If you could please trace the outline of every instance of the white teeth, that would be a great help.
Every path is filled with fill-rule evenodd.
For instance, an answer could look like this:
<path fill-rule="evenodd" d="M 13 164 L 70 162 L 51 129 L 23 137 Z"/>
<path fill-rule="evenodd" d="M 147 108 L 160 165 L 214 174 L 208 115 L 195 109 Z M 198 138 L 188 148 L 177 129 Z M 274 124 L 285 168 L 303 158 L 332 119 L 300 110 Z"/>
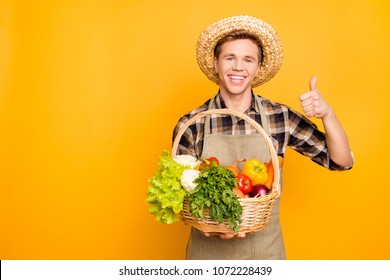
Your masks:
<path fill-rule="evenodd" d="M 232 79 L 244 80 L 244 77 L 240 76 L 228 76 Z"/>

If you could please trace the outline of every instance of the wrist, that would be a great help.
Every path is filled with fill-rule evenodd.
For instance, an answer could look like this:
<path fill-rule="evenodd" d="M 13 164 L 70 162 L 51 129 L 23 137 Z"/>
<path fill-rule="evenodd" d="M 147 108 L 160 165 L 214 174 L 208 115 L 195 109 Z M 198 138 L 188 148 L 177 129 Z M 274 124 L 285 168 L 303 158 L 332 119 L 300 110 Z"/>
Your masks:
<path fill-rule="evenodd" d="M 333 117 L 334 115 L 334 114 L 333 110 L 330 106 L 327 112 L 326 112 L 322 118 L 325 122 L 326 119 L 329 119 Z"/>

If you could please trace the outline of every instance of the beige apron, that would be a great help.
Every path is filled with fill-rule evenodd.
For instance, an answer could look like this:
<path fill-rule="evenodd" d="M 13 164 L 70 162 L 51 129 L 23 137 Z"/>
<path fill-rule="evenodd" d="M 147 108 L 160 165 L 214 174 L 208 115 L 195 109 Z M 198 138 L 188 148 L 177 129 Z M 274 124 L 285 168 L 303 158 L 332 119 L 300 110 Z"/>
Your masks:
<path fill-rule="evenodd" d="M 228 240 L 221 240 L 219 236 L 205 237 L 200 231 L 193 227 L 191 228 L 191 232 L 187 247 L 187 259 L 238 259 L 285 259 L 286 257 L 282 233 L 279 221 L 279 204 L 280 200 L 278 197 L 274 204 L 273 209 L 269 223 L 266 228 L 255 233 L 251 234 L 247 234 L 245 238 L 235 238 Z M 222 165 L 228 165 L 234 163 L 237 159 L 248 158 L 256 158 L 263 162 L 269 161 L 270 157 L 268 149 L 265 142 L 259 134 L 241 135 L 222 135 L 210 134 L 210 116 L 206 116 L 202 157 L 205 158 L 212 156 L 216 156 Z M 264 113 L 260 107 L 263 129 L 269 134 L 268 122 Z M 209 109 L 213 109 L 214 100 L 210 101 Z"/>

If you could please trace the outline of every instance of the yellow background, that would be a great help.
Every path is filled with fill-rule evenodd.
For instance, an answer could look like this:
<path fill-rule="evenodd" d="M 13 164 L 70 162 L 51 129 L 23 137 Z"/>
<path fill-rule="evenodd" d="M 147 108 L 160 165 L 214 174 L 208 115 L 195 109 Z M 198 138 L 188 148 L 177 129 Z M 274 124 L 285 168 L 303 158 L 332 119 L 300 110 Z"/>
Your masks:
<path fill-rule="evenodd" d="M 318 88 L 337 113 L 347 131 L 357 164 L 350 172 L 329 172 L 289 149 L 286 155 L 281 208 L 281 219 L 289 259 L 390 259 L 390 253 L 390 194 L 388 152 L 389 136 L 389 40 L 390 14 L 388 1 L 372 0 L 327 1 L 287 0 L 252 1 L 204 0 L 192 1 L 66 0 L 30 1 L 0 0 L 0 259 L 183 259 L 189 228 L 180 222 L 166 226 L 155 221 L 145 202 L 147 182 L 157 168 L 157 161 L 163 149 L 170 149 L 172 129 L 180 116 L 197 106 L 216 93 L 217 87 L 205 78 L 196 64 L 195 46 L 199 33 L 210 24 L 221 18 L 238 14 L 248 14 L 262 18 L 275 27 L 283 43 L 285 55 L 284 65 L 275 78 L 255 92 L 299 110 L 298 96 L 307 90 L 311 75 L 318 75 Z"/>

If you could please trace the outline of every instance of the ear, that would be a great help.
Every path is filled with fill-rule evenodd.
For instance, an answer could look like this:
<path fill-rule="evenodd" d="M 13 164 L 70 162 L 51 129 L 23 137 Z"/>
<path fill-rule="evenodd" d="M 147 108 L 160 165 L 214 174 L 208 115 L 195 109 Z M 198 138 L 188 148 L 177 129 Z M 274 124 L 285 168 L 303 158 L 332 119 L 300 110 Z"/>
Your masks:
<path fill-rule="evenodd" d="M 215 71 L 218 75 L 218 61 L 216 57 L 214 57 L 214 65 Z"/>
<path fill-rule="evenodd" d="M 256 75 L 259 75 L 260 69 L 261 64 L 258 64 L 257 68 Z"/>

